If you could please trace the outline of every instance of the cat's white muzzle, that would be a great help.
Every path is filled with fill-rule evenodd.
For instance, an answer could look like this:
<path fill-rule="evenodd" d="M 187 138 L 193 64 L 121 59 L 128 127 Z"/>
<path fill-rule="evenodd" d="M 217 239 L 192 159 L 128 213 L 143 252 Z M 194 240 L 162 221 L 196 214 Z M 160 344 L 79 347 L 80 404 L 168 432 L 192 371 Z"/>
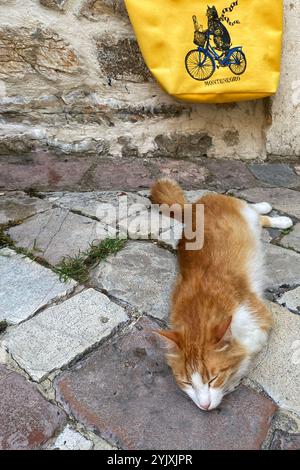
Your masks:
<path fill-rule="evenodd" d="M 224 395 L 223 391 L 219 388 L 215 388 L 209 387 L 206 385 L 199 389 L 195 389 L 195 388 L 191 386 L 185 387 L 185 391 L 188 395 L 198 407 L 202 410 L 206 411 L 210 411 L 218 407 L 222 400 Z"/>

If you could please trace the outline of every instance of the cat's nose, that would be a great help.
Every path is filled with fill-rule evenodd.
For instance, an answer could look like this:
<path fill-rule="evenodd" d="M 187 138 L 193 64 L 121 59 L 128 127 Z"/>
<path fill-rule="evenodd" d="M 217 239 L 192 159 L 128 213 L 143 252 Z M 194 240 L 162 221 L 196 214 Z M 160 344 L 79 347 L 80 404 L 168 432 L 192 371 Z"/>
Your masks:
<path fill-rule="evenodd" d="M 199 405 L 198 405 L 201 409 L 206 410 L 208 410 L 210 406 L 211 402 L 209 401 L 204 401 L 206 402 L 202 401 L 204 402 L 199 402 Z"/>

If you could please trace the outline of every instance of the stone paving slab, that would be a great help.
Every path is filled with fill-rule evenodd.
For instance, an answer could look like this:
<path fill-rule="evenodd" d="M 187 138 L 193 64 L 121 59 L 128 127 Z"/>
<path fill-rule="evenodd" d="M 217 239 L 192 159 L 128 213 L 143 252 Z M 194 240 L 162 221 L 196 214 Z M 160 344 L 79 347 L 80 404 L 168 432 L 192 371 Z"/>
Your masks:
<path fill-rule="evenodd" d="M 277 163 L 255 164 L 249 164 L 249 170 L 253 173 L 256 178 L 262 182 L 274 187 L 296 188 L 300 188 L 300 177 L 295 173 L 294 168 L 287 164 L 281 163 Z"/>
<path fill-rule="evenodd" d="M 51 448 L 59 450 L 89 450 L 93 448 L 93 443 L 87 439 L 80 433 L 71 428 L 68 424 L 57 438 Z"/>
<path fill-rule="evenodd" d="M 300 403 L 299 399 L 300 393 L 300 362 L 299 358 L 300 352 L 300 317 L 273 303 L 269 303 L 269 307 L 273 313 L 274 319 L 274 326 L 268 346 L 259 355 L 257 359 L 256 366 L 250 373 L 249 377 L 261 385 L 271 398 L 283 408 L 288 409 L 300 415 Z"/>
<path fill-rule="evenodd" d="M 12 193 L 7 193 L 0 196 L 0 224 L 7 224 L 11 222 L 16 221 L 22 220 L 37 213 L 42 212 L 50 208 L 51 204 L 45 200 L 35 197 L 31 197 L 23 192 L 20 191 Z"/>
<path fill-rule="evenodd" d="M 292 287 L 300 284 L 300 255 L 297 253 L 272 244 L 265 244 L 266 260 L 266 289 L 275 290 L 282 286 L 290 286 Z"/>
<path fill-rule="evenodd" d="M 46 306 L 49 302 L 71 293 L 77 284 L 75 281 L 61 282 L 58 276 L 51 271 L 28 258 L 15 252 L 7 247 L 0 250 L 0 320 L 4 319 L 9 323 L 18 323 L 33 315 L 42 307 Z"/>
<path fill-rule="evenodd" d="M 293 289 L 285 293 L 277 300 L 281 305 L 285 306 L 296 313 L 300 314 L 300 287 L 295 288 L 297 289 Z"/>
<path fill-rule="evenodd" d="M 268 202 L 272 205 L 274 209 L 288 214 L 297 218 L 300 218 L 300 192 L 291 189 L 281 188 L 261 188 L 257 187 L 257 188 L 246 189 L 241 191 L 232 190 L 231 192 L 236 196 L 247 200 L 247 201 L 255 203 L 260 202 Z"/>
<path fill-rule="evenodd" d="M 89 449 L 98 450 L 117 450 L 116 447 L 111 446 L 108 442 L 92 432 L 84 428 L 84 436 L 83 433 L 82 426 L 78 425 L 78 430 L 74 429 L 69 425 L 67 425 L 62 432 L 58 435 L 56 440 L 49 445 L 49 443 L 46 447 L 47 449 L 68 450 L 91 450 Z"/>
<path fill-rule="evenodd" d="M 270 448 L 272 450 L 300 450 L 300 434 L 291 434 L 284 431 L 278 430 L 276 430 L 273 437 Z"/>
<path fill-rule="evenodd" d="M 155 323 L 144 318 L 138 321 L 130 332 L 118 339 L 105 344 L 86 359 L 62 374 L 56 381 L 57 397 L 64 407 L 86 426 L 96 431 L 116 446 L 127 449 L 259 449 L 265 437 L 273 414 L 276 408 L 272 401 L 245 387 L 241 387 L 234 393 L 225 398 L 220 409 L 208 413 L 200 411 L 189 398 L 182 393 L 175 384 L 170 370 L 166 364 L 159 342 L 152 330 L 158 328 Z"/>
<path fill-rule="evenodd" d="M 128 320 L 127 314 L 123 308 L 110 301 L 106 296 L 92 289 L 88 289 L 57 305 L 50 307 L 5 335 L 3 341 L 4 346 L 22 368 L 36 381 L 40 381 L 49 373 L 66 365 L 108 336 L 119 326 Z"/>
<path fill-rule="evenodd" d="M 34 385 L 26 381 L 25 378 L 0 365 L 0 449 L 5 450 L 38 449 L 61 427 L 63 426 L 66 419 L 65 415 L 61 409 L 46 401 L 38 391 Z"/>
<path fill-rule="evenodd" d="M 23 247 L 31 251 L 38 256 L 42 257 L 47 260 L 50 264 L 55 265 L 64 257 L 77 255 L 80 251 L 84 251 L 88 249 L 90 244 L 95 241 L 99 242 L 110 236 L 115 235 L 115 229 L 109 229 L 106 225 L 86 217 L 72 213 L 64 209 L 56 208 L 34 216 L 20 225 L 13 227 L 9 230 L 9 234 L 17 246 Z"/>
<path fill-rule="evenodd" d="M 110 224 L 114 222 L 114 212 L 117 220 L 125 218 L 128 214 L 132 215 L 134 209 L 134 213 L 141 211 L 150 206 L 150 200 L 137 194 L 120 191 L 98 191 L 96 192 L 78 192 L 74 193 L 70 192 L 66 192 L 44 193 L 45 197 L 50 201 L 62 208 L 80 212 L 89 217 L 96 217 L 102 222 L 106 224 Z"/>
<path fill-rule="evenodd" d="M 142 241 L 138 242 L 130 241 L 126 245 L 119 253 L 110 257 L 93 270 L 91 277 L 91 284 L 100 289 L 104 289 L 109 295 L 128 303 L 133 307 L 137 308 L 141 313 L 146 313 L 160 319 L 166 319 L 169 311 L 169 298 L 176 275 L 176 270 L 177 262 L 175 256 L 165 249 L 161 248 L 150 242 L 146 242 Z"/>
<path fill-rule="evenodd" d="M 280 244 L 284 247 L 292 249 L 298 252 L 300 252 L 300 223 L 297 223 L 289 234 L 285 236 L 281 239 Z"/>

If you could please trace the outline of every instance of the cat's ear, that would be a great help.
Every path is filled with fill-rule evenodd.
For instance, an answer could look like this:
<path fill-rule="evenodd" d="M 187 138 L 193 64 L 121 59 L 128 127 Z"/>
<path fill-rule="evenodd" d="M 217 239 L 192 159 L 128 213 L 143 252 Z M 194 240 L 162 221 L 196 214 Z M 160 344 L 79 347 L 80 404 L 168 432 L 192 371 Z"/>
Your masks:
<path fill-rule="evenodd" d="M 177 332 L 173 330 L 154 330 L 154 333 L 160 336 L 164 341 L 169 348 L 175 348 L 173 347 L 179 348 L 180 346 L 180 334 Z"/>
<path fill-rule="evenodd" d="M 225 319 L 217 326 L 215 334 L 215 338 L 217 343 L 221 342 L 222 341 L 229 342 L 232 338 L 232 334 L 231 327 L 232 317 L 229 317 Z"/>

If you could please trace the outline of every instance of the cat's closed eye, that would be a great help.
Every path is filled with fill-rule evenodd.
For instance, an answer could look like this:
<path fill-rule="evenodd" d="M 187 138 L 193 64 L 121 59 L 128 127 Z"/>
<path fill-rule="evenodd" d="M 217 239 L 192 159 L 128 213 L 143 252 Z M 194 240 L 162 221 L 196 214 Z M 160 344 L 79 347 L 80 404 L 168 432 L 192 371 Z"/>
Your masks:
<path fill-rule="evenodd" d="M 211 379 L 210 380 L 208 383 L 208 385 L 211 385 L 218 377 L 218 375 L 217 375 Z"/>

